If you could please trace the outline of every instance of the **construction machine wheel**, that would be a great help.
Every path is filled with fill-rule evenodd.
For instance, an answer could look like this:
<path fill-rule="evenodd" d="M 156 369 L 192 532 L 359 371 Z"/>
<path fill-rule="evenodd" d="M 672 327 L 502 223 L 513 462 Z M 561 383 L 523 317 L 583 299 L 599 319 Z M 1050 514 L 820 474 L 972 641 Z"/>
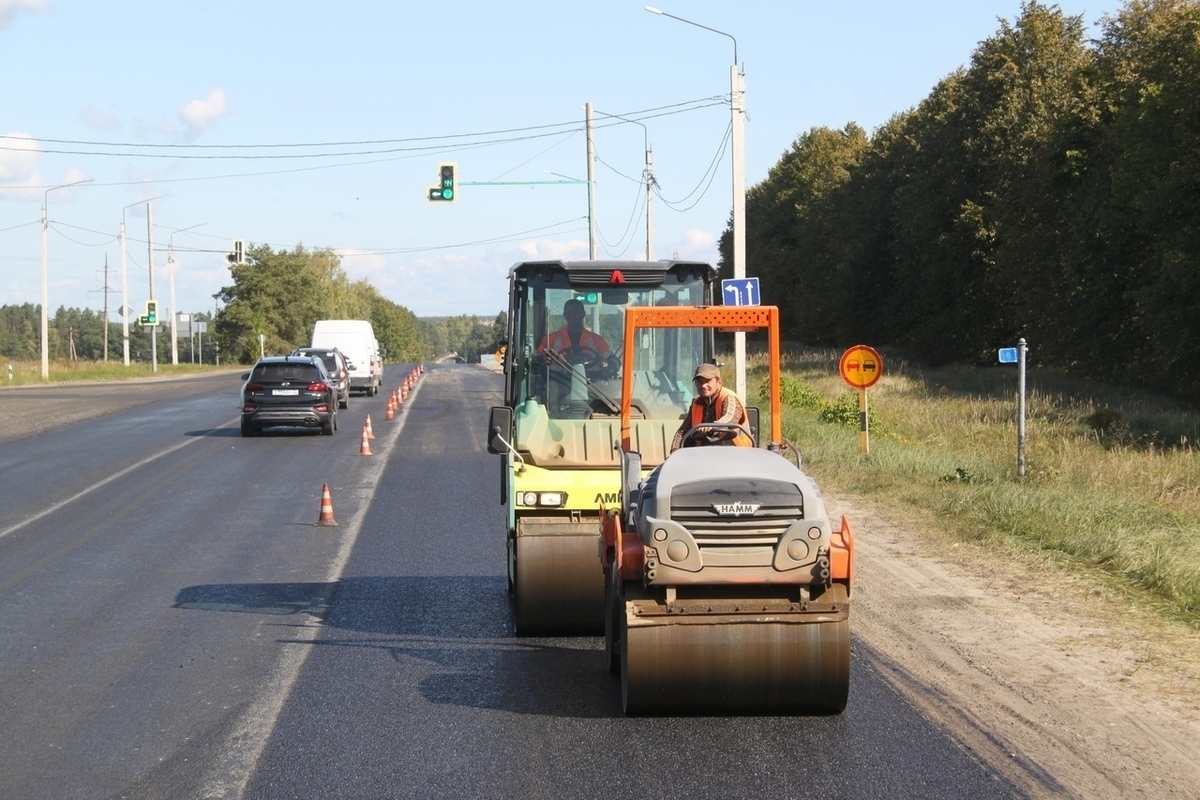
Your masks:
<path fill-rule="evenodd" d="M 705 615 L 671 615 L 652 620 L 641 619 L 630 605 L 622 602 L 619 637 L 623 707 L 627 715 L 662 714 L 838 714 L 846 707 L 849 686 L 850 640 L 848 613 L 833 621 L 791 621 L 785 615 L 744 613 Z M 822 602 L 848 606 L 848 595 L 844 585 L 835 584 L 818 599 Z"/>
<path fill-rule="evenodd" d="M 598 535 L 551 535 L 517 536 L 510 539 L 509 546 L 516 549 L 513 554 L 512 599 L 515 631 L 519 635 L 599 634 L 604 628 L 604 575 L 597 557 Z"/>

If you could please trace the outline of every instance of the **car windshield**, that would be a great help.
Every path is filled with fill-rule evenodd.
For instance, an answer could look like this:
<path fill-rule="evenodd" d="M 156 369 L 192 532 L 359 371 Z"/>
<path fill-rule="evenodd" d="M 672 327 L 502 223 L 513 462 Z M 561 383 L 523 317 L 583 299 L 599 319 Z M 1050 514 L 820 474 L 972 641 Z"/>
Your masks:
<path fill-rule="evenodd" d="M 313 364 L 294 363 L 270 363 L 257 365 L 251 377 L 252 381 L 266 382 L 285 381 L 302 381 L 311 382 L 321 380 L 320 371 Z"/>

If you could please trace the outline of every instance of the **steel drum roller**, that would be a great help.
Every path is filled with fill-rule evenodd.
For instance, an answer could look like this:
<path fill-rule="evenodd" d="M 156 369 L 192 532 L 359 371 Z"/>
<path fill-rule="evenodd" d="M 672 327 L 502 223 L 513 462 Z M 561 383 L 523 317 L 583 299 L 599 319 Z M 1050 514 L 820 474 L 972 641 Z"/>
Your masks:
<path fill-rule="evenodd" d="M 785 614 L 669 615 L 648 619 L 635 614 L 631 603 L 621 617 L 622 693 L 626 714 L 762 713 L 767 714 L 839 714 L 846 706 L 849 684 L 850 642 L 848 612 L 835 621 L 799 621 L 799 617 Z M 845 587 L 836 584 L 819 599 L 848 606 Z"/>

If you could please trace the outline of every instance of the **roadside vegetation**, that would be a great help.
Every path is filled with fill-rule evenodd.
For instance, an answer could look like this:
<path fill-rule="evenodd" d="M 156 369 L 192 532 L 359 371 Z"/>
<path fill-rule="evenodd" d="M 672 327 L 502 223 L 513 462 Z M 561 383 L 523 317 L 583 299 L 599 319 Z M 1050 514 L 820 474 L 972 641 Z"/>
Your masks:
<path fill-rule="evenodd" d="M 843 383 L 837 371 L 839 351 L 796 350 L 784 357 L 784 431 L 803 455 L 804 464 L 828 491 L 857 494 L 920 525 L 999 549 L 1016 548 L 1052 564 L 1093 573 L 1111 588 L 1200 629 L 1200 457 L 1195 446 L 1200 435 L 1200 414 L 1193 407 L 1158 395 L 1082 382 L 1034 368 L 1027 377 L 1026 475 L 1017 475 L 1017 381 L 1015 367 L 920 367 L 885 355 L 885 375 L 869 392 L 869 455 L 860 452 L 857 394 Z M 760 397 L 766 374 L 760 358 L 750 365 L 751 394 Z M 1011 575 L 997 577 L 1019 595 L 1027 579 L 1016 561 Z"/>
<path fill-rule="evenodd" d="M 219 367 L 212 364 L 181 363 L 176 365 L 159 363 L 157 372 L 153 371 L 150 362 L 131 362 L 127 368 L 121 359 L 108 361 L 54 361 L 49 363 L 49 382 L 85 382 L 129 380 L 143 378 L 178 376 L 225 370 L 238 369 L 238 365 L 223 364 Z M 43 384 L 40 360 L 9 360 L 0 362 L 0 386 L 18 386 Z"/>

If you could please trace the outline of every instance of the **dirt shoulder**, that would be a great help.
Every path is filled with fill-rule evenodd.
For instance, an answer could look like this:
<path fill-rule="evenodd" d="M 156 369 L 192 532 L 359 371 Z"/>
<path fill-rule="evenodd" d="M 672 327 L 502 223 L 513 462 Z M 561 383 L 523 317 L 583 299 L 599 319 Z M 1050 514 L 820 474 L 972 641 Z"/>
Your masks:
<path fill-rule="evenodd" d="M 852 627 L 856 650 L 923 714 L 953 734 L 984 761 L 1035 797 L 1122 798 L 1192 798 L 1200 796 L 1200 634 L 1185 626 L 1164 621 L 1150 611 L 1132 608 L 1092 578 L 1067 573 L 1013 553 L 989 552 L 875 513 L 864 499 L 842 495 L 837 508 L 852 520 L 857 548 Z"/>

